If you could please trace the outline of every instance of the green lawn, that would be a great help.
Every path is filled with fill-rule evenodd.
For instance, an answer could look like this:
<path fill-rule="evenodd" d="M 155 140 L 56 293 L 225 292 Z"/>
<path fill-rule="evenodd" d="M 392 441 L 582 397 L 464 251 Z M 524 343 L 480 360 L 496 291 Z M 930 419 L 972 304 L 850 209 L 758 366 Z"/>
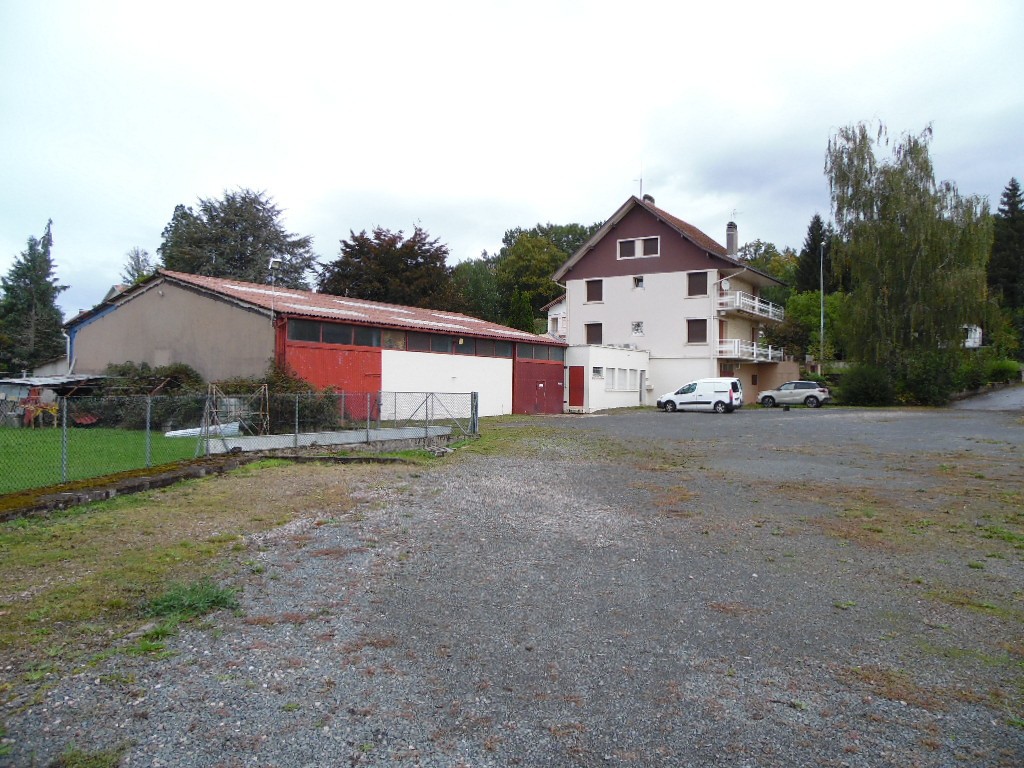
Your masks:
<path fill-rule="evenodd" d="M 62 429 L 46 427 L 33 429 L 15 428 L 0 429 L 0 494 L 100 476 L 147 466 L 144 431 L 103 428 L 69 428 L 67 443 L 67 478 L 62 478 Z M 151 436 L 151 467 L 196 456 L 197 438 L 167 438 L 155 431 Z"/>

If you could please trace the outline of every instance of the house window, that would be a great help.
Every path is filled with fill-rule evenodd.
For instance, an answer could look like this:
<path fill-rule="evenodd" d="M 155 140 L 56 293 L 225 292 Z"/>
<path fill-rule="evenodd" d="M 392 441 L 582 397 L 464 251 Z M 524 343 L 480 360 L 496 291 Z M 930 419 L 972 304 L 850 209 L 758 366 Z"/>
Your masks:
<path fill-rule="evenodd" d="M 643 238 L 627 239 L 618 241 L 618 259 L 645 258 L 656 257 L 660 255 L 660 237 Z"/>
<path fill-rule="evenodd" d="M 586 339 L 586 344 L 599 345 L 603 343 L 602 323 L 585 323 Z"/>
<path fill-rule="evenodd" d="M 495 347 L 495 341 L 490 339 L 478 339 L 476 343 L 476 356 L 487 356 L 492 357 L 496 356 Z"/>
<path fill-rule="evenodd" d="M 597 279 L 599 280 L 587 280 L 586 282 L 587 302 L 599 302 L 603 300 L 603 280 Z"/>
<path fill-rule="evenodd" d="M 707 319 L 689 319 L 687 322 L 687 343 L 694 344 L 702 344 L 707 343 Z"/>
<path fill-rule="evenodd" d="M 688 296 L 704 296 L 708 294 L 708 272 L 692 272 L 687 274 L 688 284 Z"/>
<path fill-rule="evenodd" d="M 459 338 L 456 338 L 453 350 L 455 354 L 471 355 L 475 355 L 476 351 L 476 340 L 472 338 L 457 337 Z"/>
<path fill-rule="evenodd" d="M 596 379 L 600 379 L 604 378 L 604 368 L 599 366 L 592 367 L 592 378 Z"/>
<path fill-rule="evenodd" d="M 644 289 L 644 276 L 633 276 L 633 285 L 634 289 Z"/>
<path fill-rule="evenodd" d="M 549 347 L 549 354 L 550 360 L 560 362 L 564 362 L 564 348 L 560 347 Z"/>
<path fill-rule="evenodd" d="M 631 323 L 631 331 L 633 336 L 644 336 L 644 325 L 643 321 L 635 321 Z"/>

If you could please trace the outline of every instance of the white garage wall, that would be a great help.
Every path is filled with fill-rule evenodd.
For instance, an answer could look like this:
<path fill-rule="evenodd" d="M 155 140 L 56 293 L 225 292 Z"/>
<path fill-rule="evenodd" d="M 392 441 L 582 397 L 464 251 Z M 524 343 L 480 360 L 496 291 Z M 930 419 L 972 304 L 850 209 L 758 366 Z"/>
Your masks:
<path fill-rule="evenodd" d="M 505 415 L 512 413 L 512 387 L 513 363 L 511 359 L 400 351 L 383 349 L 381 390 L 401 392 L 479 392 L 479 416 Z"/>

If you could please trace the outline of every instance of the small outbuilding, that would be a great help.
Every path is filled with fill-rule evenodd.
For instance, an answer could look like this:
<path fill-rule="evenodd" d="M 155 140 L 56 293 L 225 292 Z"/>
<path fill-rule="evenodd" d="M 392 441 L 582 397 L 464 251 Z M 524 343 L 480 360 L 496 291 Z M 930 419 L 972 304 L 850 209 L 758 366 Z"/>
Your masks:
<path fill-rule="evenodd" d="M 316 387 L 349 392 L 479 392 L 479 415 L 562 413 L 565 343 L 553 337 L 533 334 L 454 312 L 401 306 L 233 280 L 160 270 L 147 280 L 112 296 L 66 323 L 71 371 L 101 374 L 109 364 L 131 361 L 156 367 L 176 363 L 187 363 L 210 382 L 241 376 L 262 376 L 271 361 L 287 367 Z"/>

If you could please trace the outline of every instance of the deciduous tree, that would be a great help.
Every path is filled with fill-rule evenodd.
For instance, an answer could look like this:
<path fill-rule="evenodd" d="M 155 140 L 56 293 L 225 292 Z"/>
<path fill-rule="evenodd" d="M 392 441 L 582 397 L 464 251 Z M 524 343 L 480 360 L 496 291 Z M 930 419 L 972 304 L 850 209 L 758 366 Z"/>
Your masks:
<path fill-rule="evenodd" d="M 496 323 L 503 323 L 506 319 L 503 311 L 501 298 L 497 283 L 496 270 L 496 257 L 490 256 L 484 251 L 480 258 L 466 260 L 456 264 L 452 271 L 452 279 L 455 290 L 460 295 L 464 311 L 473 316 Z"/>
<path fill-rule="evenodd" d="M 541 308 L 562 293 L 563 289 L 552 280 L 552 275 L 565 260 L 566 254 L 545 237 L 521 231 L 510 245 L 502 249 L 496 268 L 496 278 L 500 295 L 507 298 L 510 313 L 512 313 L 512 298 L 517 292 L 523 296 L 529 305 L 534 316 L 539 316 Z"/>
<path fill-rule="evenodd" d="M 30 370 L 43 361 L 59 356 L 66 350 L 62 334 L 62 315 L 56 304 L 57 296 L 66 289 L 55 277 L 51 251 L 53 243 L 52 222 L 48 220 L 43 238 L 29 237 L 26 250 L 19 255 L 2 281 L 2 295 L 0 305 L 0 370 L 19 371 L 23 369 Z"/>
<path fill-rule="evenodd" d="M 737 257 L 749 266 L 776 278 L 787 285 L 773 285 L 765 287 L 760 293 L 763 298 L 784 307 L 790 295 L 797 263 L 797 254 L 790 248 L 785 248 L 781 251 L 773 244 L 758 239 L 740 246 Z"/>
<path fill-rule="evenodd" d="M 930 127 L 918 135 L 905 134 L 892 145 L 889 158 L 881 154 L 890 148 L 888 133 L 882 124 L 873 132 L 863 123 L 842 128 L 829 140 L 825 168 L 830 187 L 833 212 L 841 240 L 834 258 L 838 266 L 849 269 L 853 288 L 848 304 L 849 342 L 851 356 L 863 362 L 885 366 L 905 383 L 921 381 L 919 360 L 935 368 L 955 368 L 955 357 L 962 345 L 964 325 L 979 323 L 985 314 L 987 262 L 992 242 L 992 224 L 986 203 L 976 196 L 961 197 L 952 181 L 936 182 L 929 151 Z"/>
<path fill-rule="evenodd" d="M 162 265 L 167 269 L 201 275 L 232 278 L 259 283 L 274 281 L 277 285 L 301 289 L 308 288 L 307 277 L 314 270 L 316 255 L 312 249 L 312 238 L 287 232 L 281 221 L 282 212 L 264 192 L 242 189 L 236 192 L 225 192 L 223 199 L 200 199 L 196 211 L 183 205 L 177 205 L 171 219 L 163 231 L 163 239 L 158 251 Z M 275 262 L 275 269 L 271 270 L 271 260 Z"/>

